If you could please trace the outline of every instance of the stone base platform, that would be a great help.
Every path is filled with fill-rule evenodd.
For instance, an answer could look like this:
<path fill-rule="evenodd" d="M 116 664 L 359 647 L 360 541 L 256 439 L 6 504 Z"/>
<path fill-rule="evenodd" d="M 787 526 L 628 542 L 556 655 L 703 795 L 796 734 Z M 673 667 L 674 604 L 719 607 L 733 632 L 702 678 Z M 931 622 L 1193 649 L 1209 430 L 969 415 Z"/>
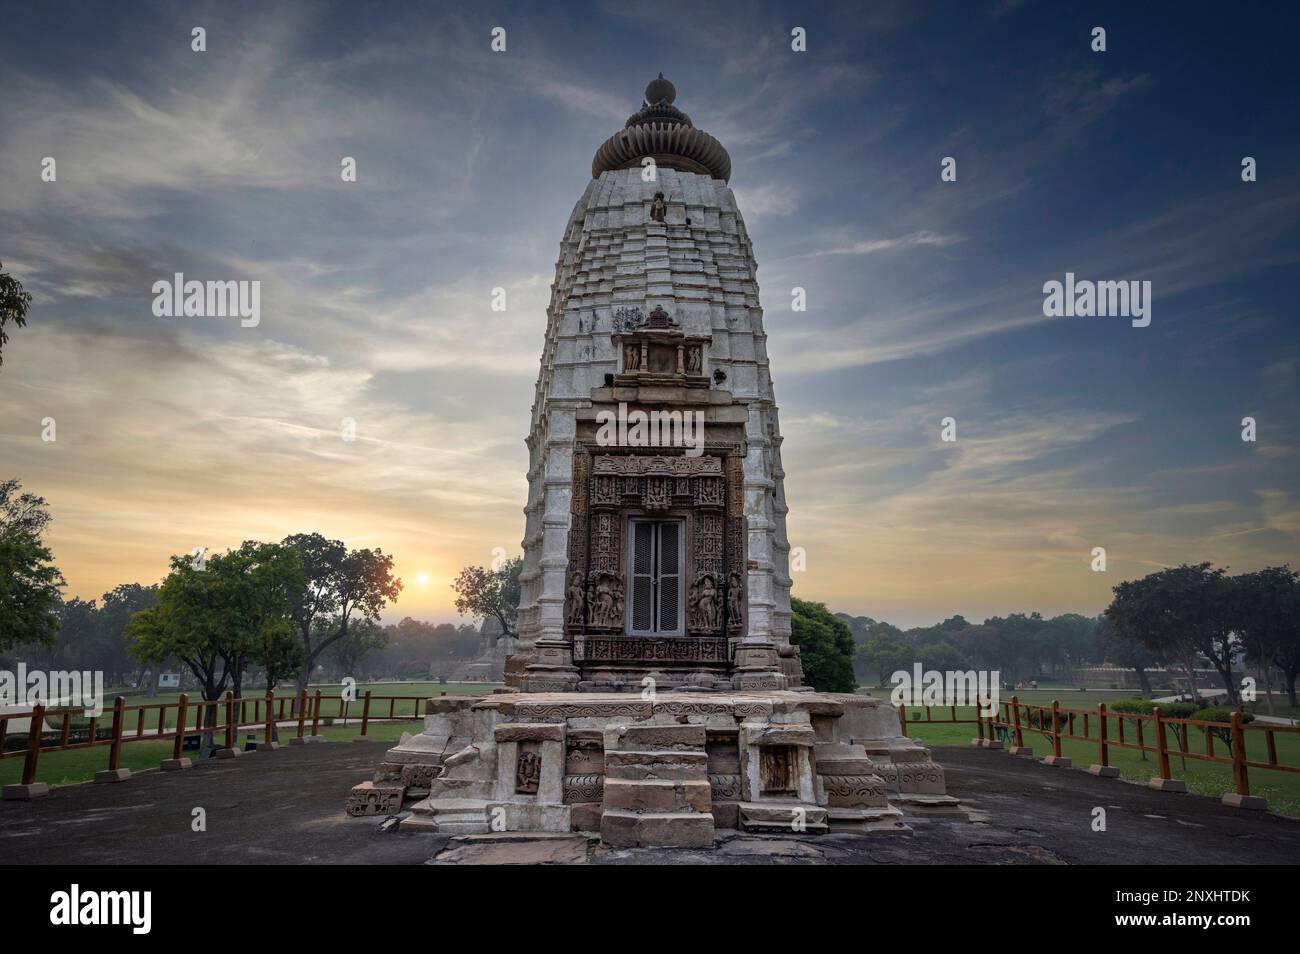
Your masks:
<path fill-rule="evenodd" d="M 759 690 L 744 692 L 659 692 L 649 699 L 628 693 L 503 693 L 432 700 L 423 731 L 390 749 L 370 780 L 354 788 L 346 806 L 349 815 L 394 814 L 407 810 L 400 829 L 468 835 L 515 832 L 592 832 L 612 846 L 702 847 L 712 844 L 719 830 L 784 831 L 811 837 L 829 831 L 866 834 L 910 832 L 902 812 L 958 814 L 965 810 L 946 792 L 943 771 L 921 744 L 898 734 L 898 719 L 891 704 L 863 696 L 787 690 Z"/>

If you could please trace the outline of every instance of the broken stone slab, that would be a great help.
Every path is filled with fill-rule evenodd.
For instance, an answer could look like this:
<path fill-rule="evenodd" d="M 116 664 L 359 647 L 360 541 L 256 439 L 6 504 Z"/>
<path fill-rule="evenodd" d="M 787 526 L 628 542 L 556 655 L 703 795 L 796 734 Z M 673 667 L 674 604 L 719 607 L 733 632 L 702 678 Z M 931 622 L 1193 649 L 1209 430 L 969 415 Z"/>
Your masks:
<path fill-rule="evenodd" d="M 845 832 L 859 834 L 882 832 L 911 833 L 913 829 L 905 823 L 903 812 L 891 806 L 883 808 L 831 807 L 827 809 L 827 824 L 831 832 Z"/>
<path fill-rule="evenodd" d="M 345 808 L 347 814 L 352 817 L 362 817 L 380 815 L 396 815 L 401 809 L 404 787 L 397 783 L 376 782 L 368 780 L 353 787 L 349 795 Z"/>
<path fill-rule="evenodd" d="M 617 810 L 605 810 L 601 819 L 601 842 L 607 846 L 621 848 L 644 847 L 712 847 L 715 835 L 713 815 L 708 813 L 640 813 Z"/>
<path fill-rule="evenodd" d="M 489 865 L 582 864 L 587 862 L 592 839 L 582 835 L 541 832 L 528 834 L 507 832 L 469 835 L 456 838 L 429 863 L 436 864 L 480 864 Z"/>
<path fill-rule="evenodd" d="M 678 779 L 707 780 L 707 754 L 702 751 L 654 751 L 646 752 L 617 750 L 605 752 L 605 767 L 607 779 Z"/>

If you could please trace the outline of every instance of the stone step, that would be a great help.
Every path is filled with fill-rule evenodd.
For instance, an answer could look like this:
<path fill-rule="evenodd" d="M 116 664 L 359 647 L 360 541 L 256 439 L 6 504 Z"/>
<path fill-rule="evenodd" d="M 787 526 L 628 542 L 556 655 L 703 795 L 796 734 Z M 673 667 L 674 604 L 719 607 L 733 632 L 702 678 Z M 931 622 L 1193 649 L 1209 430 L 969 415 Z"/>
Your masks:
<path fill-rule="evenodd" d="M 714 840 L 714 820 L 712 814 L 695 812 L 683 813 L 641 813 L 619 810 L 606 810 L 601 816 L 601 840 L 607 846 L 623 848 L 644 847 L 711 847 Z"/>
<path fill-rule="evenodd" d="M 906 824 L 902 812 L 895 808 L 829 808 L 827 813 L 829 829 L 833 832 L 867 833 L 884 832 L 910 833 L 912 829 Z"/>
<path fill-rule="evenodd" d="M 648 813 L 710 812 L 711 808 L 711 787 L 709 781 L 689 780 L 654 780 L 606 779 L 604 784 L 603 805 L 605 810 L 618 810 Z"/>
<path fill-rule="evenodd" d="M 466 834 L 486 832 L 490 830 L 487 811 L 489 803 L 488 799 L 468 798 L 439 798 L 435 800 L 425 799 L 412 806 L 412 814 L 399 825 L 399 831 L 431 831 L 458 834 Z"/>
<path fill-rule="evenodd" d="M 647 751 L 625 750 L 606 751 L 605 756 L 605 779 L 660 780 L 690 780 L 707 781 L 707 756 L 702 749 L 697 751 L 680 750 Z"/>
<path fill-rule="evenodd" d="M 671 751 L 703 749 L 706 741 L 705 725 L 677 724 L 634 724 L 623 726 L 611 726 L 606 729 L 604 744 L 605 750 L 660 751 Z"/>
<path fill-rule="evenodd" d="M 771 801 L 767 802 L 739 802 L 739 815 L 740 827 L 747 831 L 783 831 L 787 833 L 825 833 L 828 829 L 828 814 L 826 808 L 792 801 Z M 796 821 L 800 821 L 800 830 L 794 827 Z"/>

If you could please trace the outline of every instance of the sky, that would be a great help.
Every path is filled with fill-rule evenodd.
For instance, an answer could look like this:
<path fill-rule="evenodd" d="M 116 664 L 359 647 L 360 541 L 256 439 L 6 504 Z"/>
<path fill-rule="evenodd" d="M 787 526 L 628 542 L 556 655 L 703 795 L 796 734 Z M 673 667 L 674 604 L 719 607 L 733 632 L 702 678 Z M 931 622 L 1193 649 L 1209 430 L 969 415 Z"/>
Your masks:
<path fill-rule="evenodd" d="M 731 152 L 733 188 L 753 242 L 782 432 L 790 542 L 805 554 L 793 594 L 905 626 L 1026 611 L 1100 613 L 1117 582 L 1183 562 L 1211 561 L 1237 572 L 1300 559 L 1300 343 L 1295 286 L 1300 260 L 1300 135 L 1295 112 L 1299 15 L 1291 5 L 1010 2 L 798 4 L 0 3 L 0 23 L 0 262 L 34 295 L 27 329 L 11 329 L 0 373 L 0 474 L 47 498 L 55 519 L 47 538 L 73 597 L 94 598 L 121 582 L 158 582 L 171 555 L 312 531 L 393 554 L 406 588 L 387 616 L 456 620 L 450 581 L 461 567 L 521 551 L 529 416 L 560 237 L 598 146 L 639 106 L 646 82 L 662 71 L 678 88 L 677 104 Z M 1044 316 L 1043 285 L 1070 272 L 1082 279 L 1151 281 L 1151 325 L 1140 329 L 1124 318 Z M 155 316 L 153 284 L 180 272 L 188 278 L 261 282 L 260 320 Z M 341 158 L 356 159 L 357 182 L 342 181 Z M 791 310 L 794 287 L 807 289 L 807 311 Z M 507 311 L 491 310 L 494 287 L 507 289 Z M 491 51 L 493 27 L 506 29 L 506 51 Z M 956 159 L 956 182 L 940 179 L 943 158 Z M 1245 156 L 1256 159 L 1257 181 L 1241 181 Z M 191 49 L 193 27 L 206 30 L 206 52 Z M 1092 50 L 1095 26 L 1106 28 L 1106 52 Z M 794 28 L 806 31 L 806 52 L 790 49 Z M 356 420 L 356 441 L 341 439 L 342 419 Z M 1241 440 L 1246 416 L 1256 418 L 1256 441 Z M 956 441 L 942 441 L 943 418 L 955 419 Z M 56 159 L 56 181 L 42 180 L 44 158 Z"/>

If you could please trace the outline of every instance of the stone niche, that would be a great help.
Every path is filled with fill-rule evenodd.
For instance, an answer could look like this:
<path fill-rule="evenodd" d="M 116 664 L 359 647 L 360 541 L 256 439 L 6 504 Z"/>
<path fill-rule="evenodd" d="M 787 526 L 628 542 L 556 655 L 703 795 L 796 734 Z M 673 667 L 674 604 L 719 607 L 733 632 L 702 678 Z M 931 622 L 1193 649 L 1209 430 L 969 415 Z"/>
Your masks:
<path fill-rule="evenodd" d="M 570 831 L 570 810 L 564 801 L 565 722 L 553 723 L 498 723 L 493 730 L 496 747 L 497 771 L 496 802 L 486 805 L 489 825 L 496 830 Z"/>
<path fill-rule="evenodd" d="M 809 723 L 763 723 L 747 722 L 741 724 L 739 736 L 742 796 L 746 802 L 757 802 L 768 799 L 791 800 L 816 805 L 816 793 L 813 778 L 813 747 L 816 741 L 815 733 Z"/>

